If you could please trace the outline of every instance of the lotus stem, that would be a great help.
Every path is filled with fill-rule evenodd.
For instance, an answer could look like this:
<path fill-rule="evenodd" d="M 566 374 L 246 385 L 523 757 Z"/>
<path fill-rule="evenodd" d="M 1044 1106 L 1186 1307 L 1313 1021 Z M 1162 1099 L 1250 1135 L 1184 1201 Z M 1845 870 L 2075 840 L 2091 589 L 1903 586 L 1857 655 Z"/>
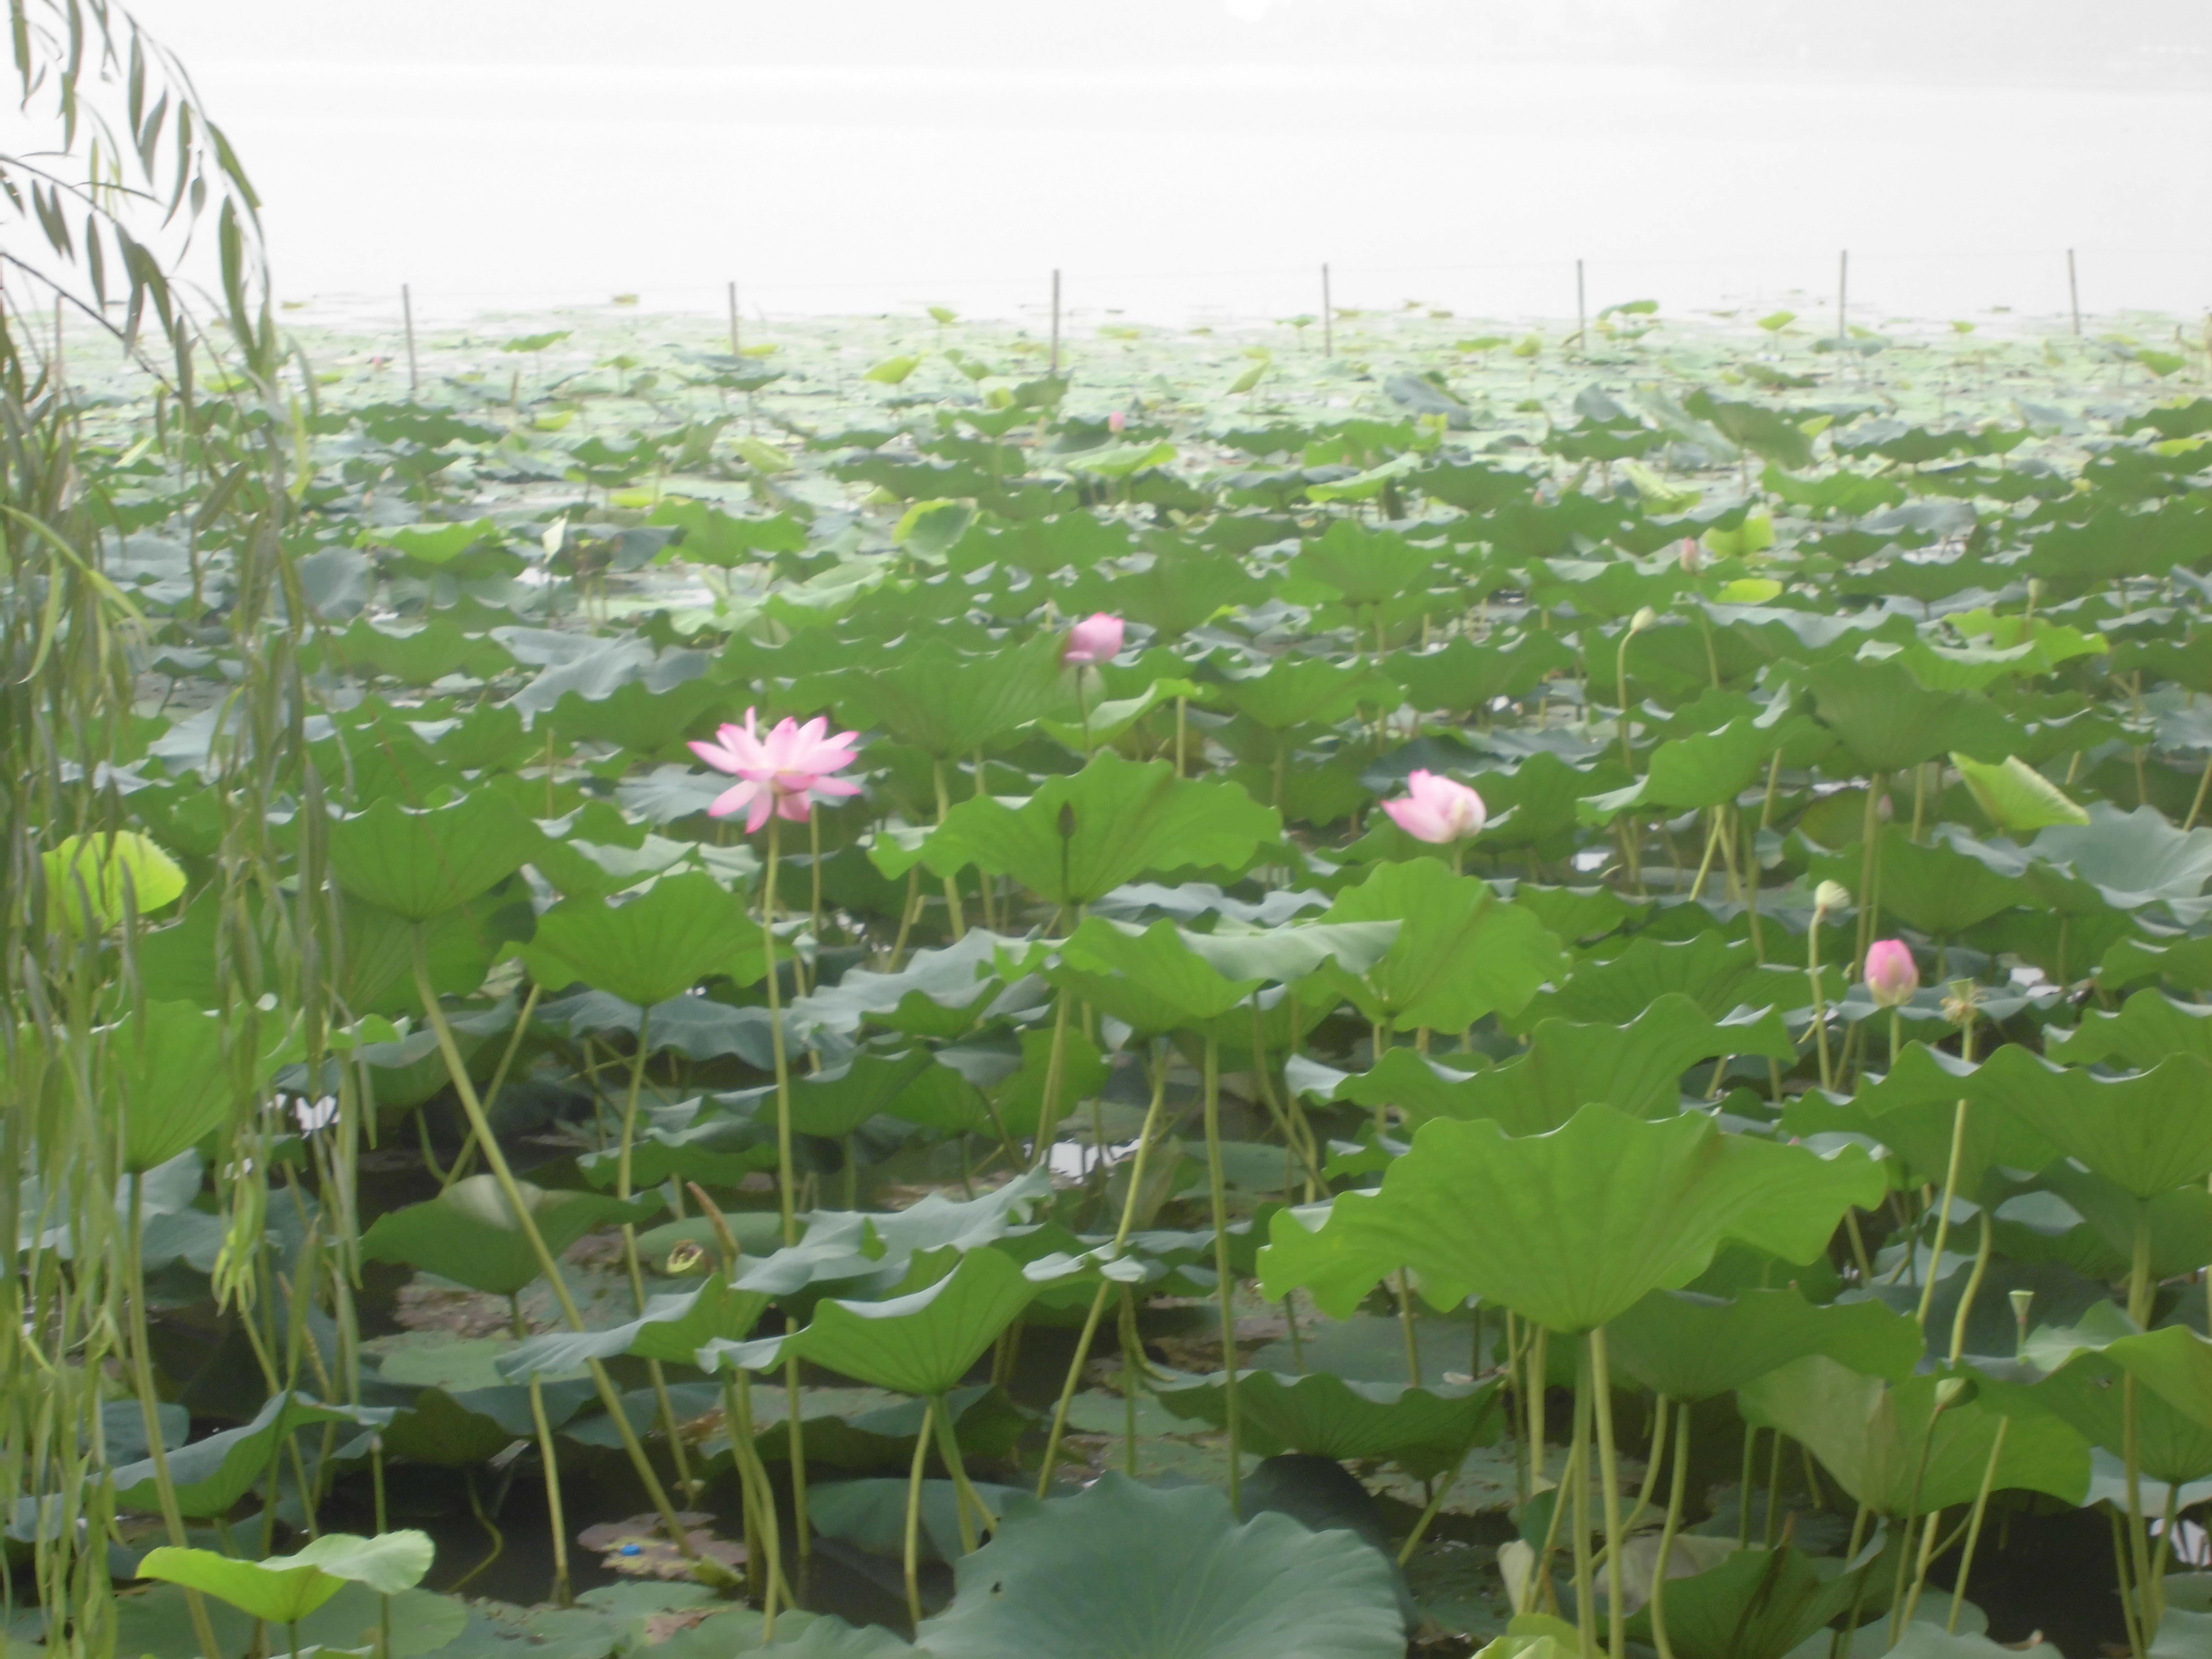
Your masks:
<path fill-rule="evenodd" d="M 572 1600 L 566 1526 L 556 1444 L 544 1405 L 540 1375 L 533 1370 L 527 1382 L 533 1423 L 544 1468 L 544 1479 L 554 1566 L 550 1598 L 557 1607 L 568 1607 Z M 519 1295 L 509 1295 L 510 1325 L 518 1340 L 526 1338 L 528 1332 L 520 1310 Z"/>
<path fill-rule="evenodd" d="M 1683 1516 L 1691 1449 L 1692 1402 L 1686 1400 L 1679 1404 L 1668 1504 L 1656 1556 L 1650 1604 L 1653 1643 L 1660 1659 L 1674 1659 L 1666 1626 L 1664 1609 L 1665 1589 L 1674 1543 Z"/>
<path fill-rule="evenodd" d="M 1993 1246 L 1992 1224 L 1987 1206 L 1981 1211 L 1979 1240 L 1973 1267 L 1954 1315 L 1948 1360 L 1953 1368 L 1959 1365 L 1963 1356 L 1967 1324 L 1990 1261 Z"/>
<path fill-rule="evenodd" d="M 1816 904 L 1807 933 L 1807 970 L 1811 989 L 1811 1012 L 1821 1087 L 1832 1090 L 1834 1086 L 1834 1074 L 1826 1029 L 1826 1007 L 1822 984 L 1819 934 L 1824 910 Z"/>
<path fill-rule="evenodd" d="M 1595 1389 L 1592 1382 L 1589 1351 L 1586 1343 L 1577 1354 L 1576 1397 L 1572 1423 L 1573 1444 L 1567 1466 L 1567 1496 L 1571 1505 L 1571 1553 L 1576 1595 L 1576 1620 L 1583 1659 L 1595 1659 L 1597 1653 L 1594 1575 L 1588 1512 L 1589 1475 L 1588 1462 Z"/>
<path fill-rule="evenodd" d="M 418 922 L 411 930 L 416 988 L 456 1093 L 509 1208 L 529 1244 L 571 1330 L 581 1333 L 587 1327 L 532 1213 L 504 1153 L 496 1141 L 430 980 L 423 929 Z M 622 1406 L 620 1395 L 601 1361 L 594 1358 L 587 1362 L 599 1395 L 672 1541 L 687 1559 L 696 1558 L 696 1550 L 679 1520 Z"/>
<path fill-rule="evenodd" d="M 1475 1443 L 1475 1440 L 1499 1395 L 1499 1390 L 1486 1401 L 1468 1440 L 1438 1480 L 1425 1508 L 1401 1547 L 1395 1560 L 1401 1570 L 1410 1562 L 1425 1533 L 1443 1507 Z"/>
<path fill-rule="evenodd" d="M 617 1198 L 626 1203 L 634 1196 L 633 1158 L 643 1073 L 649 1050 L 650 1009 L 641 1009 L 637 1037 L 624 1101 L 617 1164 Z M 668 1439 L 677 1486 L 689 1497 L 697 1490 L 690 1471 L 681 1430 L 668 1389 L 662 1362 L 655 1358 L 647 1360 L 647 1371 L 662 1428 Z M 625 1220 L 621 1228 L 626 1267 L 637 1312 L 643 1316 L 648 1300 L 634 1223 Z"/>
<path fill-rule="evenodd" d="M 963 904 L 957 872 L 947 874 L 943 880 L 948 909 L 948 925 L 952 937 L 956 941 L 964 938 L 966 929 Z M 939 826 L 943 824 L 950 811 L 950 799 L 944 758 L 933 757 L 933 774 Z M 774 833 L 774 820 L 771 820 L 771 837 Z"/>
<path fill-rule="evenodd" d="M 1607 1352 L 1603 1326 L 1594 1327 L 1588 1335 L 1589 1362 L 1591 1374 L 1606 1534 L 1606 1565 L 1608 1610 L 1607 1651 L 1616 1659 L 1626 1659 L 1626 1612 L 1619 1548 L 1626 1534 L 1621 1508 Z"/>
<path fill-rule="evenodd" d="M 1947 1633 L 1955 1633 L 1961 1615 L 1978 1543 L 2002 1455 L 2011 1419 L 2001 1414 L 1987 1464 L 1973 1505 L 1954 1592 L 1950 1611 L 1945 1627 Z"/>
<path fill-rule="evenodd" d="M 999 1519 L 975 1490 L 967 1472 L 948 1401 L 941 1395 L 937 1397 L 935 1415 L 939 1455 L 956 1488 L 956 1505 L 963 1553 L 973 1553 L 978 1545 L 980 1530 L 995 1530 Z M 971 1510 L 976 1523 L 970 1523 Z"/>
<path fill-rule="evenodd" d="M 1228 1231 L 1225 1177 L 1222 1158 L 1219 1114 L 1219 1055 L 1218 1037 L 1210 1027 L 1205 1038 L 1203 1064 L 1204 1122 L 1207 1149 L 1210 1197 L 1225 1375 L 1224 1397 L 1229 1456 L 1228 1495 L 1232 1511 L 1241 1513 L 1241 1442 L 1237 1378 L 1239 1362 L 1234 1319 L 1234 1287 Z"/>
<path fill-rule="evenodd" d="M 1033 1169 L 1045 1166 L 1059 1128 L 1060 1097 L 1065 1085 L 1066 1061 L 1072 1000 L 1070 994 L 1064 988 L 1057 993 L 1055 1013 L 1031 1165 Z"/>
<path fill-rule="evenodd" d="M 1916 1314 L 1916 1322 L 1924 1332 L 1941 1269 L 1942 1257 L 1948 1241 L 1953 1202 L 1956 1196 L 1962 1167 L 1965 1140 L 1970 1114 L 1970 1102 L 1963 1097 L 1957 1103 L 1943 1189 L 1929 1267 Z M 1907 1251 L 1914 1248 L 1908 1239 Z"/>
<path fill-rule="evenodd" d="M 1422 1372 L 1409 1270 L 1401 1268 L 1395 1277 L 1395 1288 L 1399 1304 L 1402 1338 L 1410 1383 L 1416 1388 L 1422 1385 Z"/>
<path fill-rule="evenodd" d="M 915 1449 L 910 1468 L 903 1536 L 904 1584 L 910 1620 L 917 1629 L 922 1617 L 918 1574 L 921 1508 L 924 1469 L 939 1400 L 934 1395 L 927 1397 L 924 1421 L 917 1434 Z"/>
<path fill-rule="evenodd" d="M 1103 1278 L 1073 1354 L 1055 1410 L 1036 1493 L 1041 1499 L 1047 1495 L 1069 1413 L 1107 1298 L 1115 1282 Z M 1146 1164 L 1163 1114 L 1168 1068 L 1163 1058 L 1154 1066 L 1152 1094 L 1130 1167 L 1128 1186 L 1112 1249 L 1117 1259 L 1133 1229 L 1141 1196 Z M 1127 1292 L 1123 1286 L 1122 1292 L 1126 1309 Z M 1125 1344 L 1125 1369 L 1128 1356 Z"/>

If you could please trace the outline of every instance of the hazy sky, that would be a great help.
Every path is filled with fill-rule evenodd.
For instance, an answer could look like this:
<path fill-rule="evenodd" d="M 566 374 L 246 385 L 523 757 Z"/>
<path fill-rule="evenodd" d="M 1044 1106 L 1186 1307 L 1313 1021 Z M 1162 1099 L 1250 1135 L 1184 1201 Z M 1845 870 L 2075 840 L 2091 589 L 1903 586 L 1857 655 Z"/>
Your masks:
<path fill-rule="evenodd" d="M 263 190 L 281 287 L 290 295 L 388 295 L 406 281 L 430 312 L 533 307 L 637 291 L 649 306 L 709 309 L 734 277 L 751 311 L 875 309 L 937 301 L 1006 314 L 1036 304 L 1059 265 L 1073 305 L 1179 318 L 1312 309 L 1320 262 L 1333 264 L 1340 304 L 1423 301 L 1472 314 L 1571 313 L 1574 259 L 1586 259 L 1590 306 L 1650 295 L 1674 307 L 1833 291 L 1837 251 L 1848 246 L 1865 305 L 1925 314 L 2065 307 L 2064 249 L 2076 247 L 2090 309 L 2212 306 L 2212 5 L 2191 0 L 1860 0 L 1844 12 L 1754 0 L 818 0 L 804 6 L 727 0 L 144 0 L 132 9 L 184 57 Z"/>

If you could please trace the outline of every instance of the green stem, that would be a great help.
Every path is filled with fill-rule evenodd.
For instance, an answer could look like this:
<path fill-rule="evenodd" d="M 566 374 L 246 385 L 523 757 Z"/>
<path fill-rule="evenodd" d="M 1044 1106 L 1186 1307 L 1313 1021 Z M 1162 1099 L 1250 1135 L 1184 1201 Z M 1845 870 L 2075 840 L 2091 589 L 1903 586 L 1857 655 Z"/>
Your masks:
<path fill-rule="evenodd" d="M 955 1486 L 957 1511 L 963 1554 L 973 1553 L 980 1542 L 978 1530 L 995 1530 L 999 1520 L 975 1488 L 967 1472 L 947 1400 L 942 1395 L 937 1396 L 935 1414 L 939 1453 Z"/>
<path fill-rule="evenodd" d="M 964 938 L 966 930 L 963 905 L 957 873 L 951 873 L 943 878 L 948 910 L 948 927 L 955 941 Z M 942 758 L 933 758 L 933 771 L 939 826 L 943 824 L 951 809 L 945 762 Z"/>
<path fill-rule="evenodd" d="M 1822 985 L 1819 935 L 1823 913 L 1816 905 L 1807 934 L 1808 976 L 1810 982 L 1812 1001 L 1811 1011 L 1821 1086 L 1832 1090 L 1835 1083 L 1826 1024 L 1826 1009 Z"/>
<path fill-rule="evenodd" d="M 1606 1534 L 1607 1592 L 1608 1600 L 1608 1652 L 1617 1659 L 1626 1659 L 1626 1608 L 1619 1550 L 1625 1537 L 1620 1490 L 1607 1353 L 1604 1327 L 1595 1327 L 1588 1334 L 1589 1364 L 1591 1372 Z"/>
<path fill-rule="evenodd" d="M 1571 1551 L 1577 1603 L 1576 1613 L 1583 1659 L 1596 1659 L 1595 1588 L 1588 1514 L 1589 1479 L 1588 1450 L 1594 1404 L 1588 1347 L 1586 1344 L 1577 1355 L 1575 1405 L 1572 1423 L 1573 1444 L 1567 1464 L 1566 1484 L 1571 1507 Z"/>
<path fill-rule="evenodd" d="M 1967 1588 L 1980 1534 L 2011 1419 L 2008 1416 L 2000 1415 L 1990 1455 L 1972 1509 L 1957 1576 L 1950 1611 L 1945 1627 L 1947 1633 L 1955 1633 L 1965 1604 Z"/>
<path fill-rule="evenodd" d="M 1665 1589 L 1673 1550 L 1683 1516 L 1691 1446 L 1692 1403 L 1686 1400 L 1679 1405 L 1668 1504 L 1656 1559 L 1650 1603 L 1653 1643 L 1660 1659 L 1674 1659 L 1665 1621 Z"/>
<path fill-rule="evenodd" d="M 1066 1064 L 1072 997 L 1064 987 L 1057 994 L 1055 1012 L 1031 1167 L 1042 1167 L 1046 1164 L 1059 1128 L 1060 1097 L 1065 1086 Z"/>
<path fill-rule="evenodd" d="M 566 1527 L 556 1444 L 544 1401 L 540 1375 L 533 1370 L 527 1382 L 533 1423 L 543 1462 L 554 1564 L 550 1598 L 557 1607 L 567 1607 L 572 1601 Z M 519 1341 L 529 1334 L 520 1311 L 519 1296 L 509 1295 L 511 1327 Z"/>
<path fill-rule="evenodd" d="M 918 1577 L 921 1505 L 925 1463 L 938 1403 L 936 1396 L 929 1396 L 925 1408 L 925 1419 L 918 1433 L 910 1469 L 903 1537 L 903 1564 L 904 1584 L 910 1621 L 917 1629 L 922 1617 Z"/>
<path fill-rule="evenodd" d="M 1071 1361 L 1054 1413 L 1039 1481 L 1038 1496 L 1042 1499 L 1047 1493 L 1072 1405 L 1108 1296 L 1117 1282 L 1103 1279 Z M 1142 1194 L 1145 1167 L 1164 1112 L 1168 1068 L 1163 1057 L 1153 1068 L 1153 1090 L 1135 1152 L 1131 1161 L 1123 1209 L 1112 1248 L 1117 1259 L 1133 1230 Z"/>
<path fill-rule="evenodd" d="M 582 1332 L 587 1326 L 538 1227 L 504 1153 L 495 1139 L 430 979 L 423 929 L 419 922 L 411 929 L 416 991 L 434 1034 L 457 1096 L 510 1211 L 530 1246 L 572 1332 Z M 587 1362 L 598 1393 L 670 1539 L 687 1560 L 697 1553 L 648 1461 L 603 1362 L 594 1358 Z"/>
<path fill-rule="evenodd" d="M 1960 1364 L 1964 1349 L 1967 1323 L 1990 1262 L 1993 1246 L 1992 1226 L 1989 1210 L 1985 1207 L 1981 1211 L 1979 1241 L 1972 1269 L 1954 1316 L 1948 1358 L 1949 1364 L 1954 1368 Z"/>
<path fill-rule="evenodd" d="M 1235 1279 L 1232 1273 L 1228 1226 L 1224 1170 L 1222 1157 L 1219 1113 L 1219 1059 L 1218 1037 L 1210 1028 L 1205 1036 L 1203 1061 L 1204 1125 L 1207 1147 L 1209 1186 L 1225 1376 L 1224 1398 L 1229 1460 L 1228 1493 L 1231 1511 L 1241 1514 L 1241 1440 L 1237 1375 L 1239 1368 L 1233 1310 Z"/>
<path fill-rule="evenodd" d="M 1948 1241 L 1953 1201 L 1956 1196 L 1961 1174 L 1965 1141 L 1970 1111 L 1970 1102 L 1963 1097 L 1957 1103 L 1943 1190 L 1929 1268 L 1916 1315 L 1916 1322 L 1924 1332 L 1941 1269 L 1942 1256 Z M 1909 1253 L 1914 1247 L 1909 1237 L 1905 1247 Z"/>

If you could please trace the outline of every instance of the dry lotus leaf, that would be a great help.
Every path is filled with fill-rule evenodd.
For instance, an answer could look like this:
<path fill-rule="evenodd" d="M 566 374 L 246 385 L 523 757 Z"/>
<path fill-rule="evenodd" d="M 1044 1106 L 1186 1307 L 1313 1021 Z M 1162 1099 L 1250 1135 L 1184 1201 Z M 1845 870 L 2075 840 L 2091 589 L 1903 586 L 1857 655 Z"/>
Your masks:
<path fill-rule="evenodd" d="M 605 1566 L 623 1575 L 684 1580 L 696 1577 L 690 1561 L 665 1534 L 657 1514 L 646 1514 L 621 1521 L 596 1523 L 576 1534 L 578 1546 L 602 1555 Z M 703 1512 L 679 1511 L 677 1516 L 697 1558 L 717 1562 L 733 1571 L 743 1568 L 748 1558 L 745 1545 L 716 1538 L 709 1524 L 715 1517 Z"/>

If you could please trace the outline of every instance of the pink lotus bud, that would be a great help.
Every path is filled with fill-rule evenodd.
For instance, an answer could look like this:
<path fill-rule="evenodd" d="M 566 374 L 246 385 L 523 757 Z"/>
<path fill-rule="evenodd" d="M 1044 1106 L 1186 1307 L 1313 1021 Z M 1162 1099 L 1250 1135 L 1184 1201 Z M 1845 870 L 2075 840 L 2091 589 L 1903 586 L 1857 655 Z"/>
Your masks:
<path fill-rule="evenodd" d="M 1096 613 L 1077 623 L 1071 629 L 1062 653 L 1063 665 L 1079 666 L 1097 664 L 1112 659 L 1121 652 L 1124 643 L 1125 624 L 1122 618 L 1106 613 Z"/>
<path fill-rule="evenodd" d="M 1696 538 L 1686 538 L 1680 546 L 1679 558 L 1680 567 L 1684 572 L 1694 574 L 1698 570 L 1700 564 L 1700 546 Z"/>
<path fill-rule="evenodd" d="M 1401 829 L 1425 842 L 1445 844 L 1477 836 L 1486 823 L 1486 808 L 1475 789 L 1427 770 L 1414 770 L 1407 779 L 1408 797 L 1382 802 L 1382 807 Z"/>
<path fill-rule="evenodd" d="M 1893 939 L 1875 941 L 1869 948 L 1865 963 L 1865 983 L 1873 1000 L 1880 1006 L 1892 1009 L 1911 1000 L 1919 988 L 1919 977 L 1912 951 L 1901 939 Z"/>
<path fill-rule="evenodd" d="M 1110 412 L 1108 417 L 1109 430 L 1117 434 L 1122 433 L 1126 429 L 1127 419 L 1123 411 L 1117 410 Z"/>

